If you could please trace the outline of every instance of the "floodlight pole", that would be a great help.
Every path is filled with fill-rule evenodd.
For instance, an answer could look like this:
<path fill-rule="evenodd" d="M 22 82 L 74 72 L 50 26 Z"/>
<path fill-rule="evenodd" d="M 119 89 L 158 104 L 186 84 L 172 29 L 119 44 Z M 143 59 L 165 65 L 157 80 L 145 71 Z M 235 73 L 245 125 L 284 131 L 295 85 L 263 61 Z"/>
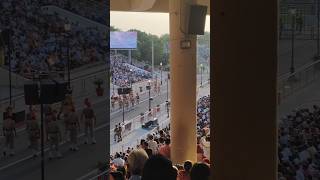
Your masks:
<path fill-rule="evenodd" d="M 154 77 L 153 78 L 154 73 L 154 42 L 152 38 L 152 74 L 151 72 L 152 76 L 152 80 Z"/>

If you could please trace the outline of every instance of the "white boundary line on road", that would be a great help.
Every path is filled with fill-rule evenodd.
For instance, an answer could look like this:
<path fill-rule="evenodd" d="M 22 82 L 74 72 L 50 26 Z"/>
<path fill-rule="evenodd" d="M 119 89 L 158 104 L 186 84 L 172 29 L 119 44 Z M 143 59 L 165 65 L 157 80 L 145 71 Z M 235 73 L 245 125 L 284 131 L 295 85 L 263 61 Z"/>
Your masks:
<path fill-rule="evenodd" d="M 1 171 L 15 165 L 25 161 L 33 158 L 33 155 L 30 155 L 21 159 L 8 164 L 4 166 L 0 167 L 0 171 Z M 107 125 L 111 122 L 106 122 L 108 123 L 104 123 L 96 127 L 94 131 L 97 131 L 103 128 L 107 127 Z M 78 135 L 78 139 L 79 138 L 85 135 L 85 133 L 82 133 Z M 58 145 L 63 145 L 67 143 L 67 141 L 63 141 Z M 46 152 L 50 149 L 48 147 L 44 149 L 44 152 Z M 40 155 L 41 153 L 41 151 L 37 152 L 37 155 Z M 132 119 L 134 119 L 140 116 L 137 116 L 133 118 Z M 132 120 L 131 119 L 129 120 L 128 121 Z M 147 101 L 146 99 L 145 101 Z"/>
<path fill-rule="evenodd" d="M 2 171 L 12 166 L 16 165 L 29 159 L 32 159 L 33 157 L 33 155 L 30 155 L 21 159 L 8 164 L 4 166 L 0 167 L 0 171 Z M 94 131 L 97 131 L 101 129 L 106 127 L 110 122 L 106 122 L 108 123 L 105 123 L 97 127 L 96 127 Z M 78 135 L 78 139 L 79 138 L 85 135 L 86 134 L 82 133 Z M 60 146 L 67 143 L 68 142 L 64 141 L 59 144 Z M 50 149 L 48 147 L 44 149 L 44 152 L 46 152 Z M 39 151 L 38 153 L 37 151 L 37 155 L 40 155 L 41 151 Z M 134 118 L 140 117 L 138 116 Z M 145 101 L 147 101 L 146 99 Z"/>
<path fill-rule="evenodd" d="M 97 169 L 95 169 L 82 176 L 76 179 L 77 180 L 86 180 L 91 177 L 94 176 L 99 175 L 97 173 L 100 171 Z"/>
<path fill-rule="evenodd" d="M 32 159 L 33 157 L 33 155 L 30 155 L 21 159 L 8 164 L 4 166 L 0 167 L 0 171 L 1 171 L 15 165 L 20 163 L 29 159 Z M 94 131 L 97 131 L 103 128 L 107 127 L 108 123 L 105 123 L 95 128 Z M 67 143 L 67 141 L 61 141 L 63 142 L 59 143 L 59 146 L 63 145 Z M 78 135 L 78 139 L 79 138 L 85 135 L 85 133 L 81 133 Z M 50 149 L 48 147 L 44 149 L 44 152 L 46 152 Z M 37 155 L 40 155 L 41 153 L 41 151 L 39 151 L 38 150 Z"/>

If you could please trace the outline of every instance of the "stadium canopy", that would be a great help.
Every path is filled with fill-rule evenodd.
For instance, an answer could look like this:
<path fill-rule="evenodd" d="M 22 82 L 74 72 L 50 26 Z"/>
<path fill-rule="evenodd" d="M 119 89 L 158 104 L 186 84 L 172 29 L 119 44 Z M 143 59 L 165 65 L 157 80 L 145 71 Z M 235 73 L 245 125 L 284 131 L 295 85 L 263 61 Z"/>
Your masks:
<path fill-rule="evenodd" d="M 169 12 L 169 1 L 171 0 L 111 0 L 110 3 L 110 10 L 113 11 L 124 11 L 143 12 L 154 12 L 165 13 Z M 197 0 L 193 3 L 200 5 L 204 5 L 208 7 L 207 13 L 210 14 L 210 0 Z"/>

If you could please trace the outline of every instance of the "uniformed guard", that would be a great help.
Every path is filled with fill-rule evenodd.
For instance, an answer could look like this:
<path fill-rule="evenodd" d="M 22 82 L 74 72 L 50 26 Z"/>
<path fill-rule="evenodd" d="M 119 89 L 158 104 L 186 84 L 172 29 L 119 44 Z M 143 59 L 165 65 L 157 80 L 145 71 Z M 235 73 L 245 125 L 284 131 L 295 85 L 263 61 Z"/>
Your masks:
<path fill-rule="evenodd" d="M 129 96 L 128 98 L 125 94 L 124 96 L 124 100 L 125 106 L 128 110 L 129 106 Z"/>
<path fill-rule="evenodd" d="M 118 100 L 119 108 L 120 109 L 121 109 L 123 105 L 123 101 L 121 97 L 119 96 Z"/>
<path fill-rule="evenodd" d="M 64 101 L 62 102 L 59 114 L 58 115 L 58 119 L 62 119 L 62 117 L 64 121 L 64 125 L 65 129 L 64 128 L 65 137 L 67 137 L 67 139 L 70 137 L 68 133 L 70 132 L 68 128 L 68 124 L 69 125 L 67 121 L 68 112 L 76 110 L 75 109 L 73 102 L 72 97 L 71 95 L 66 95 L 66 97 Z"/>
<path fill-rule="evenodd" d="M 139 104 L 140 99 L 139 94 L 137 91 L 136 96 L 136 103 Z"/>
<path fill-rule="evenodd" d="M 118 142 L 122 141 L 122 127 L 120 123 L 118 125 Z"/>
<path fill-rule="evenodd" d="M 4 120 L 3 129 L 3 134 L 5 137 L 5 148 L 3 153 L 5 157 L 7 155 L 7 151 L 9 151 L 10 156 L 13 156 L 14 154 L 14 136 L 16 136 L 16 133 L 15 122 L 12 118 L 12 113 L 9 112 L 5 118 Z"/>
<path fill-rule="evenodd" d="M 37 152 L 39 147 L 40 129 L 40 128 L 35 116 L 32 116 L 30 121 L 27 127 L 29 134 L 30 146 L 30 150 L 31 148 L 33 152 L 33 156 L 35 157 L 37 156 Z"/>
<path fill-rule="evenodd" d="M 166 101 L 166 107 L 167 113 L 167 117 L 169 117 L 170 111 L 170 102 L 168 101 Z"/>
<path fill-rule="evenodd" d="M 59 143 L 61 142 L 62 138 L 62 134 L 57 120 L 55 112 L 53 111 L 52 113 L 48 114 L 47 113 L 46 119 L 47 125 L 46 127 L 47 139 L 49 143 L 49 159 L 56 158 L 61 158 L 62 156 L 59 150 Z"/>
<path fill-rule="evenodd" d="M 71 142 L 70 150 L 75 151 L 79 150 L 78 145 L 77 147 L 78 132 L 80 129 L 80 125 L 78 115 L 76 114 L 74 109 L 69 109 L 69 112 L 67 113 L 66 120 L 67 125 L 69 133 L 69 137 Z"/>
<path fill-rule="evenodd" d="M 115 98 L 113 94 L 111 97 L 111 106 L 113 110 L 115 107 Z"/>
<path fill-rule="evenodd" d="M 115 125 L 114 134 L 114 142 L 117 142 L 118 134 L 118 125 Z"/>
<path fill-rule="evenodd" d="M 31 127 L 36 115 L 34 110 L 33 109 L 33 108 L 30 104 L 29 108 L 29 112 L 26 115 L 26 131 L 27 131 L 30 142 L 29 148 L 31 148 L 32 144 L 31 146 L 31 138 L 30 140 L 31 134 L 31 130 L 30 132 Z"/>
<path fill-rule="evenodd" d="M 160 94 L 161 88 L 161 84 L 159 83 L 157 87 L 157 93 Z"/>
<path fill-rule="evenodd" d="M 90 140 L 92 144 L 96 144 L 96 141 L 94 135 L 94 127 L 96 124 L 96 117 L 93 109 L 90 102 L 89 101 L 87 97 L 84 102 L 86 107 L 83 110 L 81 116 L 81 123 L 84 119 L 85 134 L 86 138 L 85 140 L 85 144 L 88 144 L 89 135 L 88 131 L 90 131 Z"/>
<path fill-rule="evenodd" d="M 130 95 L 130 100 L 132 107 L 135 105 L 135 100 L 133 94 Z"/>

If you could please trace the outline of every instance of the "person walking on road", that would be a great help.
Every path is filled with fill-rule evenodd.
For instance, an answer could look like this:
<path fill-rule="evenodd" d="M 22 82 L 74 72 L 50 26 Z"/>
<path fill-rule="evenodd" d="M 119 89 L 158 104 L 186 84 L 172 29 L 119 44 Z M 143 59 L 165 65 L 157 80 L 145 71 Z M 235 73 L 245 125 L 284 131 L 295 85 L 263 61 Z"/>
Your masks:
<path fill-rule="evenodd" d="M 40 128 L 35 116 L 33 116 L 27 127 L 28 133 L 29 131 L 30 148 L 33 152 L 33 157 L 37 157 L 37 154 L 39 146 L 40 132 Z"/>
<path fill-rule="evenodd" d="M 94 135 L 94 127 L 96 124 L 96 116 L 90 102 L 88 98 L 86 98 L 84 102 L 86 107 L 83 110 L 81 116 L 81 122 L 82 122 L 84 118 L 85 136 L 85 144 L 88 144 L 89 137 L 92 144 L 96 144 L 96 141 Z M 90 138 L 89 135 L 88 130 L 89 132 L 90 130 Z"/>
<path fill-rule="evenodd" d="M 122 140 L 122 127 L 120 123 L 118 125 L 118 142 L 121 142 Z"/>
<path fill-rule="evenodd" d="M 112 111 L 115 107 L 115 98 L 113 94 L 111 97 L 111 103 Z"/>
<path fill-rule="evenodd" d="M 117 137 L 119 140 L 118 133 L 118 125 L 115 125 L 114 134 L 114 142 L 117 142 Z"/>
<path fill-rule="evenodd" d="M 139 93 L 137 91 L 136 96 L 136 103 L 139 104 L 140 100 Z"/>
<path fill-rule="evenodd" d="M 10 156 L 13 156 L 14 154 L 14 138 L 17 134 L 16 133 L 15 122 L 12 118 L 12 114 L 8 114 L 5 118 L 3 126 L 3 134 L 5 138 L 5 148 L 3 153 L 5 157 L 7 155 L 7 151 L 9 151 Z"/>
<path fill-rule="evenodd" d="M 56 158 L 61 158 L 62 156 L 59 150 L 59 144 L 62 140 L 62 134 L 56 117 L 55 116 L 55 112 L 51 113 L 53 114 L 48 115 L 46 121 L 47 119 L 46 133 L 47 131 L 47 140 L 49 143 L 49 159 Z"/>
<path fill-rule="evenodd" d="M 64 134 L 65 132 L 65 137 L 69 137 L 71 136 L 67 133 L 69 132 L 68 127 L 67 117 L 69 112 L 71 111 L 75 111 L 74 102 L 73 104 L 72 96 L 70 95 L 66 95 L 66 97 L 64 101 L 62 102 L 61 106 L 60 111 L 57 118 L 59 119 L 59 120 L 63 118 L 64 122 L 65 129 Z"/>
<path fill-rule="evenodd" d="M 135 103 L 134 95 L 132 94 L 130 94 L 130 100 L 132 107 L 134 107 Z"/>
<path fill-rule="evenodd" d="M 69 136 L 71 143 L 70 150 L 75 151 L 79 150 L 78 145 L 77 147 L 78 132 L 80 129 L 80 125 L 78 116 L 75 112 L 74 109 L 69 109 L 69 110 L 67 114 L 66 119 L 67 127 L 69 132 Z"/>

